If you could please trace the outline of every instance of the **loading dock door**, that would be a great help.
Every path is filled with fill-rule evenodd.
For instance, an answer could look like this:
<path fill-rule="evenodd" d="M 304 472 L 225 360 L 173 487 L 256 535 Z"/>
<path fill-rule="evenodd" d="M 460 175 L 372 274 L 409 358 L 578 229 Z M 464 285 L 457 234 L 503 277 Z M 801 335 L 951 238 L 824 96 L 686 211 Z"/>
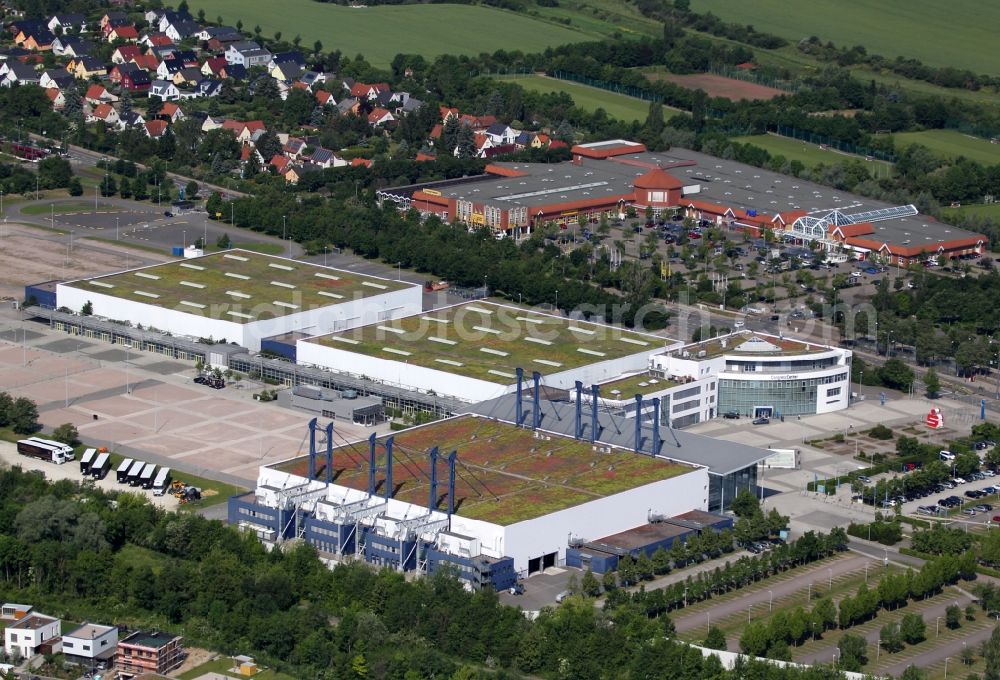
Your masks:
<path fill-rule="evenodd" d="M 542 557 L 542 570 L 547 569 L 556 566 L 557 552 L 547 554 Z"/>
<path fill-rule="evenodd" d="M 541 570 L 541 558 L 533 558 L 529 559 L 528 570 L 529 575 L 537 572 Z"/>

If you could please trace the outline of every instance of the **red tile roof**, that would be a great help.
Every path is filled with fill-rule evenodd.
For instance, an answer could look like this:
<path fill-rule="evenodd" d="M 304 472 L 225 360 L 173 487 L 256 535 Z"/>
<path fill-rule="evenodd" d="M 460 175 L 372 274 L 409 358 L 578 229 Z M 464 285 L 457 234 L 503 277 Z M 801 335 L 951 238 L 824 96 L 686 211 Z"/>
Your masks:
<path fill-rule="evenodd" d="M 85 98 L 90 99 L 98 100 L 102 97 L 107 93 L 106 89 L 100 84 L 91 84 L 88 88 L 85 94 Z"/>
<path fill-rule="evenodd" d="M 491 163 L 486 166 L 484 170 L 486 173 L 509 178 L 527 176 L 527 172 L 507 167 L 494 164 Z"/>
<path fill-rule="evenodd" d="M 660 168 L 656 168 L 636 179 L 634 183 L 635 187 L 640 189 L 655 190 L 674 190 L 682 188 L 685 185 L 680 180 L 670 175 Z"/>
<path fill-rule="evenodd" d="M 871 223 L 864 222 L 850 225 L 837 226 L 830 229 L 830 234 L 839 233 L 845 238 L 856 237 L 873 234 L 876 231 Z"/>
<path fill-rule="evenodd" d="M 372 165 L 372 160 L 361 158 L 354 158 L 351 162 L 351 166 L 354 167 L 362 166 L 370 168 Z"/>
<path fill-rule="evenodd" d="M 153 138 L 157 138 L 161 136 L 166 132 L 168 125 L 166 121 L 160 120 L 150 120 L 145 123 L 145 127 L 149 136 Z"/>

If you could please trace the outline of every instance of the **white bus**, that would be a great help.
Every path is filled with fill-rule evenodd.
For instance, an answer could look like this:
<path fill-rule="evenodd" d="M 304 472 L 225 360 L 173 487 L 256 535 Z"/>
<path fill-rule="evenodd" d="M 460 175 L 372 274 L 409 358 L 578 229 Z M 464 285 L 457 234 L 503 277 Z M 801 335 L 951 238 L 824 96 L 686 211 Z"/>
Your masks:
<path fill-rule="evenodd" d="M 158 472 L 153 485 L 153 491 L 155 496 L 163 496 L 165 493 L 171 482 L 171 469 L 168 467 L 162 467 Z"/>

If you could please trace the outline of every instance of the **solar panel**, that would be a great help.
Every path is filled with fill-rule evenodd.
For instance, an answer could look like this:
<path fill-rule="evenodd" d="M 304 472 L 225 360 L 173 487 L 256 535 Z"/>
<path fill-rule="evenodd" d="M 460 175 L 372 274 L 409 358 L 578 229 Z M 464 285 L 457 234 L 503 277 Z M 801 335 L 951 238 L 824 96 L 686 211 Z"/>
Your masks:
<path fill-rule="evenodd" d="M 898 206 L 856 213 L 846 216 L 851 221 L 847 224 L 855 224 L 863 222 L 873 222 L 877 221 L 917 215 L 919 211 L 914 205 L 909 204 L 902 206 Z"/>

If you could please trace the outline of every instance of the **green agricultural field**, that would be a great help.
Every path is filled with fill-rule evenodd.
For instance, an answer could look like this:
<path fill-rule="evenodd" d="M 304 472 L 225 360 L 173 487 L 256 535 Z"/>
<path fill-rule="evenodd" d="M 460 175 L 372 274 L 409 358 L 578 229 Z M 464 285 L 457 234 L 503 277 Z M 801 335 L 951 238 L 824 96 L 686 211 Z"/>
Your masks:
<path fill-rule="evenodd" d="M 640 99 L 577 83 L 538 75 L 504 77 L 515 82 L 526 90 L 543 93 L 563 92 L 571 96 L 575 104 L 581 109 L 592 112 L 602 107 L 609 116 L 624 121 L 645 120 L 649 111 L 649 103 Z M 664 106 L 665 115 L 669 116 L 679 112 L 679 109 Z"/>
<path fill-rule="evenodd" d="M 583 41 L 593 37 L 580 31 L 523 15 L 478 5 L 428 4 L 381 6 L 356 8 L 305 0 L 286 0 L 282 2 L 269 2 L 265 0 L 200 0 L 191 6 L 192 13 L 203 8 L 210 19 L 220 16 L 230 25 L 241 19 L 246 31 L 258 24 L 268 37 L 281 30 L 285 41 L 300 34 L 303 48 L 310 49 L 316 40 L 321 40 L 326 51 L 336 49 L 351 57 L 360 53 L 375 66 L 386 67 L 397 53 L 421 54 L 429 59 L 444 54 L 472 55 L 504 49 L 509 50 L 540 51 L 547 47 Z"/>
<path fill-rule="evenodd" d="M 279 316 L 403 289 L 410 284 L 312 265 L 248 251 L 234 249 L 189 260 L 175 261 L 147 268 L 72 282 L 72 287 L 171 309 L 181 310 L 238 323 L 254 322 L 263 314 Z"/>
<path fill-rule="evenodd" d="M 540 371 L 563 371 L 600 361 L 607 361 L 666 346 L 670 341 L 661 337 L 628 331 L 605 325 L 569 320 L 563 317 L 539 314 L 525 309 L 486 302 L 474 302 L 312 339 L 308 341 L 340 350 L 388 360 L 408 363 L 504 385 L 514 383 L 516 367 L 534 368 Z"/>
<path fill-rule="evenodd" d="M 928 130 L 928 131 L 909 133 L 898 133 L 893 136 L 897 150 L 913 144 L 920 144 L 926 147 L 939 156 L 946 158 L 955 158 L 960 156 L 989 165 L 1000 163 L 1000 145 L 992 144 L 987 140 L 977 137 L 970 136 L 954 130 Z"/>
<path fill-rule="evenodd" d="M 841 46 L 864 45 L 869 52 L 891 57 L 903 56 L 916 58 L 930 65 L 955 67 L 993 74 L 1000 73 L 1000 52 L 995 47 L 995 28 L 1000 21 L 1000 4 L 960 0 L 944 3 L 933 0 L 891 0 L 883 2 L 868 0 L 840 0 L 836 2 L 790 4 L 784 0 L 756 0 L 742 3 L 729 0 L 694 0 L 691 4 L 693 10 L 699 12 L 710 11 L 725 20 L 780 35 L 793 42 L 815 35 Z"/>
<path fill-rule="evenodd" d="M 987 217 L 996 220 L 1000 220 L 1000 203 L 990 204 L 965 205 L 955 208 L 943 208 L 944 214 L 953 215 L 958 214 L 966 216 Z"/>
<path fill-rule="evenodd" d="M 617 34 L 624 36 L 649 36 L 658 37 L 662 35 L 662 23 L 643 16 L 633 4 L 620 2 L 616 0 L 562 0 L 556 7 L 544 7 L 540 5 L 535 9 L 541 17 L 559 20 L 569 20 L 572 27 L 597 36 L 613 37 Z"/>
<path fill-rule="evenodd" d="M 740 137 L 735 137 L 732 141 L 753 145 L 763 148 L 773 155 L 782 155 L 790 161 L 797 160 L 810 168 L 820 164 L 831 165 L 849 160 L 859 160 L 870 166 L 873 174 L 877 173 L 881 176 L 886 176 L 891 170 L 891 164 L 883 161 L 865 161 L 863 157 L 832 150 L 821 150 L 818 145 L 790 138 L 774 135 L 766 134 Z"/>

